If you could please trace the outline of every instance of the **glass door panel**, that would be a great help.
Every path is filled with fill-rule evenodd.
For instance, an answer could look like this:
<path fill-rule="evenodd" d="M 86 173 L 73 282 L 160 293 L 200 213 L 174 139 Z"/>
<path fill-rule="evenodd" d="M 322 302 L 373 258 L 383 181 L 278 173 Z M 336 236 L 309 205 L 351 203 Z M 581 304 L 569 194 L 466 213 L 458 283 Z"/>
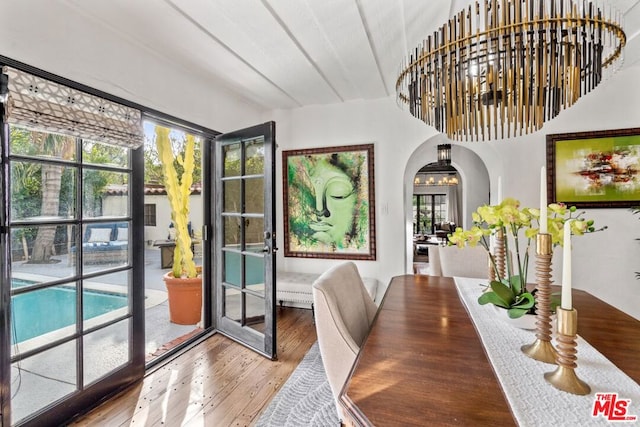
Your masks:
<path fill-rule="evenodd" d="M 275 294 L 273 279 L 275 269 L 273 221 L 274 196 L 273 189 L 274 171 L 272 167 L 275 147 L 274 134 L 275 123 L 266 124 L 216 137 L 216 182 L 214 187 L 221 189 L 218 202 L 213 210 L 216 227 L 219 232 L 216 238 L 215 248 L 218 270 L 215 283 L 217 304 L 216 313 L 216 327 L 233 338 L 269 357 L 275 358 Z"/>
<path fill-rule="evenodd" d="M 77 342 L 73 340 L 27 358 L 13 362 L 11 366 L 12 420 L 13 425 L 26 417 L 42 409 L 48 405 L 73 393 L 78 391 L 78 381 L 76 368 L 77 352 Z"/>
<path fill-rule="evenodd" d="M 239 213 L 241 210 L 240 190 L 241 186 L 241 180 L 230 180 L 223 183 L 224 204 L 223 208 L 225 212 L 232 213 Z"/>
<path fill-rule="evenodd" d="M 76 231 L 78 227 L 74 225 L 52 225 L 16 226 L 11 228 L 10 250 L 11 272 L 12 277 L 11 286 L 20 286 L 31 283 L 35 284 L 44 283 L 55 280 L 73 277 L 76 273 L 75 264 Z"/>
<path fill-rule="evenodd" d="M 84 168 L 82 173 L 83 187 L 82 205 L 84 218 L 115 217 L 125 217 L 129 215 L 129 207 L 128 198 L 123 196 L 112 196 L 104 197 L 106 182 L 114 191 L 122 191 L 127 188 L 129 178 L 128 174 L 108 171 L 92 168 Z"/>
<path fill-rule="evenodd" d="M 55 164 L 49 164 L 34 160 L 16 160 L 11 163 L 12 190 L 11 195 L 11 216 L 13 221 L 41 221 L 45 219 L 70 219 L 75 218 L 76 206 L 76 168 Z M 50 193 L 45 195 L 45 190 Z"/>
<path fill-rule="evenodd" d="M 259 138 L 254 141 L 245 141 L 244 147 L 245 149 L 245 175 L 262 175 L 264 172 L 264 152 L 263 139 Z"/>
<path fill-rule="evenodd" d="M 105 325 L 117 319 L 127 316 L 131 310 L 131 291 L 129 287 L 131 280 L 129 272 L 124 271 L 93 277 L 89 280 L 83 281 L 83 326 L 85 330 L 92 329 L 102 325 Z"/>
<path fill-rule="evenodd" d="M 443 194 L 414 194 L 413 198 L 414 228 L 414 234 L 431 235 L 435 233 L 435 228 L 436 224 L 447 220 L 447 196 Z"/>
<path fill-rule="evenodd" d="M 74 138 L 10 127 L 2 136 L 3 148 L 9 147 L 1 167 L 10 181 L 1 189 L 9 201 L 9 215 L 3 218 L 3 228 L 7 229 L 6 253 L 9 257 L 3 260 L 3 286 L 11 298 L 5 309 L 10 314 L 6 331 L 6 376 L 12 376 L 3 405 L 3 425 L 15 424 L 26 418 L 35 425 L 54 424 L 58 420 L 68 418 L 104 396 L 105 391 L 112 391 L 144 373 L 143 348 L 135 337 L 142 336 L 141 323 L 132 320 L 142 314 L 143 300 L 134 296 L 132 255 L 137 244 L 132 229 L 137 220 L 132 217 L 135 195 L 130 185 L 137 173 L 133 171 L 131 158 L 143 162 L 140 153 Z M 118 187 L 119 198 L 110 204 L 108 189 Z"/>
<path fill-rule="evenodd" d="M 245 213 L 252 213 L 263 214 L 264 210 L 264 180 L 261 176 L 256 178 L 247 178 L 245 181 Z"/>
<path fill-rule="evenodd" d="M 128 332 L 131 326 L 130 319 L 126 319 L 119 322 L 87 334 L 83 337 L 84 383 L 89 385 L 104 377 L 115 370 L 126 365 L 129 361 L 129 355 Z"/>
<path fill-rule="evenodd" d="M 75 334 L 76 330 L 77 287 L 75 282 L 60 284 L 28 291 L 24 288 L 17 288 L 26 292 L 13 295 L 11 299 L 12 304 L 11 313 L 13 323 L 11 338 L 12 349 L 11 356 L 16 357 L 23 353 L 29 352 L 69 337 Z"/>

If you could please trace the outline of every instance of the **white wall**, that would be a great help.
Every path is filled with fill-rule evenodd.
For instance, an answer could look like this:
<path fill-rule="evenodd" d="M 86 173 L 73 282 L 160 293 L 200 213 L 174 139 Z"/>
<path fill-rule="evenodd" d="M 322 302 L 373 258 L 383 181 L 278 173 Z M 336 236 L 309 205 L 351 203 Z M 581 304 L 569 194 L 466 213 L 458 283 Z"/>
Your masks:
<path fill-rule="evenodd" d="M 374 277 L 386 283 L 395 275 L 404 274 L 404 234 L 411 231 L 411 223 L 407 232 L 404 228 L 403 180 L 406 161 L 417 145 L 433 136 L 436 132 L 397 108 L 392 98 L 367 102 L 360 101 L 328 106 L 316 106 L 284 111 L 274 111 L 271 119 L 276 120 L 278 150 L 276 166 L 277 213 L 278 247 L 283 248 L 282 156 L 281 151 L 296 148 L 305 148 L 374 143 L 376 237 L 377 261 L 357 261 L 361 274 L 368 277 Z M 286 258 L 282 249 L 278 254 L 278 269 L 321 273 L 330 266 L 340 262 L 336 260 L 316 259 Z"/>
<path fill-rule="evenodd" d="M 133 43 L 125 36 L 115 36 L 88 16 L 73 20 L 67 13 L 80 13 L 73 8 L 68 8 L 64 15 L 58 12 L 55 3 L 41 4 L 29 8 L 19 1 L 2 2 L 2 15 L 12 19 L 4 19 L 0 29 L 0 54 L 27 64 L 137 103 L 149 108 L 223 132 L 237 129 L 258 123 L 264 110 L 234 94 L 221 84 L 216 86 L 187 70 L 172 58 L 160 56 L 141 46 Z M 77 25 L 70 26 L 65 23 L 74 21 Z"/>
<path fill-rule="evenodd" d="M 145 241 L 152 240 L 163 240 L 167 239 L 169 232 L 169 225 L 171 222 L 171 211 L 168 199 L 166 195 L 145 195 L 145 204 L 156 204 L 156 226 L 145 226 Z M 201 233 L 203 222 L 203 199 L 201 194 L 192 194 L 190 197 L 190 209 L 189 220 L 192 224 L 192 228 L 195 233 Z"/>
<path fill-rule="evenodd" d="M 145 242 L 157 240 L 164 240 L 168 238 L 169 230 L 169 225 L 171 222 L 171 211 L 169 201 L 166 195 L 145 195 L 144 200 L 145 204 L 156 204 L 156 226 L 145 226 L 144 238 Z M 106 195 L 103 200 L 103 214 L 106 216 L 112 215 L 117 216 L 126 214 L 129 201 L 128 196 L 116 195 Z M 203 199 L 201 194 L 192 194 L 190 197 L 190 208 L 189 221 L 191 221 L 194 233 L 201 233 L 203 222 Z"/>
<path fill-rule="evenodd" d="M 381 99 L 376 101 L 343 103 L 338 105 L 309 107 L 288 111 L 276 111 L 268 118 L 277 121 L 278 150 L 344 145 L 375 142 L 376 218 L 377 260 L 357 262 L 362 275 L 379 278 L 385 284 L 394 276 L 410 271 L 407 256 L 411 248 L 407 238 L 411 233 L 410 213 L 405 213 L 407 186 L 412 186 L 413 177 L 424 154 L 426 163 L 435 159 L 435 145 L 445 141 L 441 136 L 430 140 L 437 132 L 396 107 L 394 99 Z M 494 203 L 498 176 L 502 176 L 503 196 L 518 198 L 524 206 L 538 206 L 540 167 L 546 164 L 546 134 L 555 133 L 637 127 L 640 122 L 640 89 L 637 83 L 640 67 L 636 65 L 624 69 L 546 125 L 542 130 L 531 135 L 494 142 L 452 143 L 452 161 L 463 177 L 466 192 L 478 195 L 479 204 L 488 197 L 486 177 L 482 179 L 482 172 L 470 164 L 462 165 L 454 163 L 464 161 L 462 146 L 476 154 L 486 169 Z M 596 220 L 596 225 L 606 225 L 610 228 L 604 232 L 574 238 L 574 287 L 586 290 L 635 317 L 640 319 L 640 282 L 635 279 L 634 271 L 640 271 L 640 241 L 640 219 L 627 209 L 589 209 L 585 216 Z M 320 272 L 341 261 L 321 259 L 285 258 L 282 250 L 278 255 L 278 268 L 293 271 Z M 277 199 L 279 246 L 283 247 L 282 196 Z M 282 166 L 280 153 L 277 157 L 277 194 L 282 195 Z M 554 278 L 559 283 L 561 272 L 561 256 L 557 250 L 554 259 Z M 466 216 L 477 207 L 469 203 L 465 212 Z"/>

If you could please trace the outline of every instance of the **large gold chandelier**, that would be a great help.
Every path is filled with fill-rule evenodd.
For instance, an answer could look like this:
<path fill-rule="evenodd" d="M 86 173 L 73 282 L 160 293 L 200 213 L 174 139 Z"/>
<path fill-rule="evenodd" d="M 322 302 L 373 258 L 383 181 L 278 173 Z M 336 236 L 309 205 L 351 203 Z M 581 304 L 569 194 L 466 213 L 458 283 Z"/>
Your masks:
<path fill-rule="evenodd" d="M 526 134 L 540 129 L 544 123 L 575 103 L 580 96 L 589 92 L 602 81 L 605 71 L 612 73 L 620 66 L 626 37 L 621 25 L 621 16 L 607 8 L 609 14 L 590 1 L 554 0 L 480 0 L 461 11 L 425 40 L 406 58 L 396 84 L 397 97 L 400 104 L 408 106 L 410 113 L 455 140 L 489 140 Z"/>

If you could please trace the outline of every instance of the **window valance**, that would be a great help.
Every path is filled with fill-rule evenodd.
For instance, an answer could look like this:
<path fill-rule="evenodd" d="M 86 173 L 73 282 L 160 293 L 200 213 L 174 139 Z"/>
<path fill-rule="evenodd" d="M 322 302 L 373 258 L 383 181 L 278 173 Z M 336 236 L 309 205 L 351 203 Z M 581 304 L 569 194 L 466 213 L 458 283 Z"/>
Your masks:
<path fill-rule="evenodd" d="M 9 123 L 35 130 L 58 133 L 135 149 L 144 143 L 141 114 L 139 110 L 92 95 L 10 67 L 3 67 L 2 72 L 8 75 L 8 98 L 5 110 L 5 120 Z"/>

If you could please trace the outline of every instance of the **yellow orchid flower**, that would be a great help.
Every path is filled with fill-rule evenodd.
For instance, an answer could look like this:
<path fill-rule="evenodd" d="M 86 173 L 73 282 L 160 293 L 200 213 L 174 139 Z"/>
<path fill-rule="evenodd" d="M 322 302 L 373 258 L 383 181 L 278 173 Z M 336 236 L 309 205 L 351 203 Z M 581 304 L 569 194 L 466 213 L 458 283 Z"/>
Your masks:
<path fill-rule="evenodd" d="M 459 227 L 449 237 L 449 243 L 460 247 L 481 245 L 488 253 L 497 279 L 490 284 L 492 291 L 486 292 L 478 300 L 480 304 L 491 303 L 496 303 L 495 293 L 504 293 L 503 287 L 507 286 L 509 294 L 513 296 L 513 304 L 499 306 L 512 307 L 520 301 L 527 300 L 527 306 L 522 308 L 532 308 L 534 299 L 532 295 L 526 289 L 529 253 L 533 240 L 539 232 L 540 210 L 535 208 L 520 207 L 520 202 L 512 198 L 506 198 L 498 205 L 484 205 L 479 207 L 472 214 L 473 226 L 467 231 Z M 553 203 L 548 206 L 547 231 L 551 236 L 552 246 L 563 245 L 564 224 L 568 220 L 572 220 L 570 229 L 572 234 L 579 235 L 605 229 L 605 227 L 595 230 L 593 221 L 581 218 L 582 213 L 575 214 L 576 208 L 567 206 L 561 203 Z M 507 277 L 501 277 L 495 263 L 495 257 L 491 250 L 488 237 L 501 231 L 504 233 L 504 244 L 506 252 Z M 524 234 L 524 242 L 519 238 Z"/>

